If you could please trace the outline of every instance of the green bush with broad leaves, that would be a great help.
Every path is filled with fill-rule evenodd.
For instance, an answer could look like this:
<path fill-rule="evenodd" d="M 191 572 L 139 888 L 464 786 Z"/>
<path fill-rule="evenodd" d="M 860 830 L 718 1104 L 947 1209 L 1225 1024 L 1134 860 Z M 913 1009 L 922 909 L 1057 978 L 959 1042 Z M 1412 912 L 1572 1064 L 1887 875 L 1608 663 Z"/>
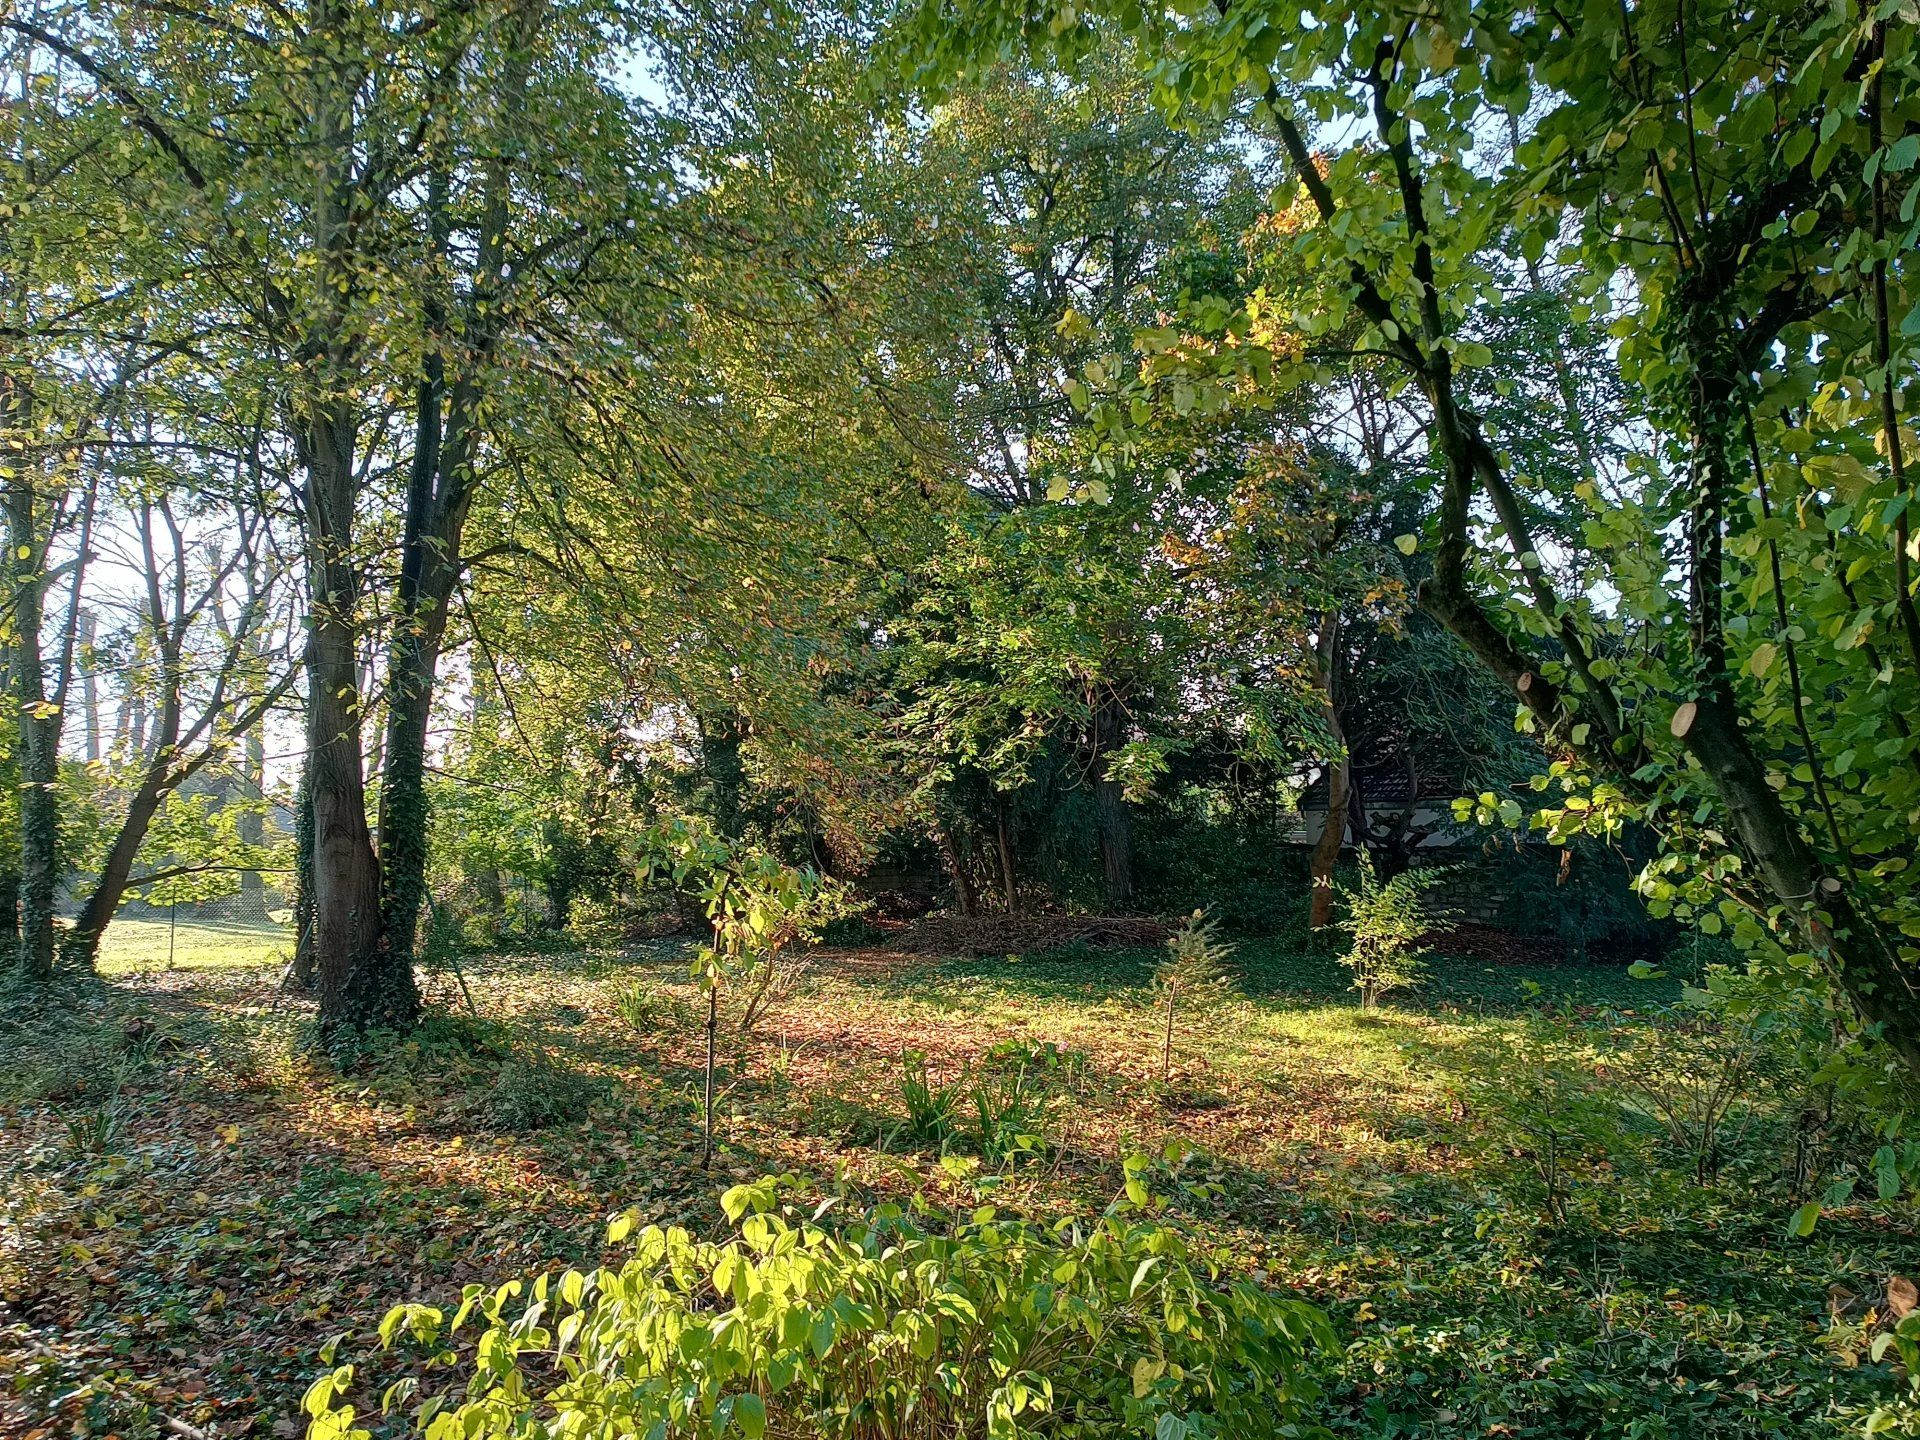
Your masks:
<path fill-rule="evenodd" d="M 396 1307 L 379 1326 L 383 1343 L 421 1349 L 431 1369 L 465 1367 L 465 1384 L 421 1399 L 412 1379 L 388 1388 L 384 1413 L 410 1408 L 427 1440 L 544 1436 L 816 1440 L 1137 1436 L 1165 1440 L 1324 1436 L 1308 1415 L 1319 1393 L 1315 1371 L 1338 1347 L 1327 1318 L 1314 1306 L 1224 1274 L 1182 1231 L 1143 1215 L 1143 1161 L 1128 1162 L 1128 1196 L 1100 1218 L 1038 1225 L 979 1209 L 940 1229 L 890 1204 L 839 1230 L 778 1203 L 784 1183 L 771 1178 L 729 1190 L 722 1202 L 736 1232 L 720 1243 L 616 1217 L 608 1241 L 632 1246 L 619 1266 L 469 1288 L 453 1317 L 420 1303 Z M 310 1440 L 359 1440 L 370 1435 L 347 1399 L 354 1367 L 343 1365 L 317 1380 L 306 1395 Z"/>

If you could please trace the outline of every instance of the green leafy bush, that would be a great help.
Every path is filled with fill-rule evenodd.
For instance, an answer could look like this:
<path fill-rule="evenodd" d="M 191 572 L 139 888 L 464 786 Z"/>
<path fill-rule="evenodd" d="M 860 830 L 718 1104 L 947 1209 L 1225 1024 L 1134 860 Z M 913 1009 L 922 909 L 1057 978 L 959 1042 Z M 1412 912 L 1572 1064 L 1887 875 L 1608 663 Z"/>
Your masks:
<path fill-rule="evenodd" d="M 993 1047 L 950 1082 L 935 1082 L 929 1075 L 924 1054 L 903 1052 L 899 1090 L 907 1117 L 900 1131 L 913 1140 L 938 1146 L 942 1152 L 970 1152 L 1005 1165 L 1045 1152 L 1047 1123 L 1062 1092 L 1085 1067 L 1085 1055 L 1049 1044 L 1039 1046 L 1008 1040 Z"/>
<path fill-rule="evenodd" d="M 974 1122 L 968 1140 L 981 1156 L 1009 1166 L 1022 1157 L 1041 1155 L 1047 1147 L 1046 1132 L 1053 1096 L 1023 1068 L 1012 1072 L 988 1072 L 975 1077 L 967 1092 Z"/>
<path fill-rule="evenodd" d="M 944 1145 L 957 1133 L 957 1119 L 961 1106 L 960 1086 L 956 1083 L 940 1083 L 930 1079 L 924 1054 L 908 1051 L 902 1055 L 902 1074 L 899 1087 L 906 1112 L 905 1132 L 913 1140 Z"/>
<path fill-rule="evenodd" d="M 632 1255 L 617 1267 L 468 1289 L 451 1322 L 434 1306 L 402 1305 L 385 1316 L 380 1336 L 425 1347 L 433 1367 L 460 1366 L 460 1331 L 478 1319 L 465 1385 L 422 1402 L 416 1419 L 429 1440 L 545 1435 L 883 1440 L 899 1437 L 1157 1436 L 1159 1440 L 1299 1436 L 1321 1432 L 1305 1423 L 1319 1361 L 1338 1345 L 1319 1309 L 1246 1281 L 1228 1281 L 1180 1230 L 1118 1210 L 1099 1219 L 1038 1226 L 979 1210 L 937 1234 L 889 1205 L 840 1232 L 776 1207 L 777 1180 L 732 1189 L 722 1202 L 738 1233 L 718 1244 L 652 1225 L 634 1234 Z M 306 1396 L 310 1440 L 360 1440 L 347 1365 L 318 1379 Z M 622 1216 L 608 1230 L 611 1243 L 627 1239 L 632 1223 Z M 405 1381 L 386 1395 L 389 1410 L 410 1396 Z"/>
<path fill-rule="evenodd" d="M 516 1132 L 538 1129 L 584 1118 L 593 1106 L 607 1099 L 608 1087 L 600 1080 L 565 1068 L 543 1058 L 514 1058 L 502 1066 L 487 1099 L 488 1118 L 495 1129 Z"/>
<path fill-rule="evenodd" d="M 1580 1194 L 1597 1194 L 1610 1177 L 1610 1159 L 1629 1145 L 1617 1096 L 1596 1080 L 1590 1036 L 1576 1017 L 1567 1011 L 1530 1014 L 1510 1032 L 1493 1035 L 1470 1047 L 1466 1058 L 1465 1093 L 1472 1106 L 1467 1131 L 1470 1141 L 1489 1148 L 1498 1188 L 1510 1203 L 1534 1209 L 1545 1225 L 1565 1225 Z"/>
<path fill-rule="evenodd" d="M 684 1031 L 694 1024 L 694 1014 L 686 1001 L 666 988 L 638 978 L 615 992 L 614 1006 L 621 1019 L 640 1035 L 649 1036 L 662 1032 L 673 1033 Z"/>

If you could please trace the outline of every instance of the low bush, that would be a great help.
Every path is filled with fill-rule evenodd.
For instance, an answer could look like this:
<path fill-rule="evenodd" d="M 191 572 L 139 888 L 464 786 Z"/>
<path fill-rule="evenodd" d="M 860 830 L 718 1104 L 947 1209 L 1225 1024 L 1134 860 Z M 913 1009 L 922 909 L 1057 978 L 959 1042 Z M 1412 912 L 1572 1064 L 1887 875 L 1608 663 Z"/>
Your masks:
<path fill-rule="evenodd" d="M 924 1055 L 913 1051 L 902 1055 L 902 1072 L 899 1088 L 906 1113 L 905 1132 L 909 1138 L 921 1142 L 945 1145 L 957 1134 L 962 1098 L 959 1082 L 941 1083 L 930 1078 Z"/>
<path fill-rule="evenodd" d="M 697 1022 L 693 1008 L 681 997 L 665 987 L 643 980 L 636 980 L 615 992 L 614 1005 L 621 1019 L 642 1037 L 649 1037 L 663 1033 L 672 1034 L 686 1032 Z"/>
<path fill-rule="evenodd" d="M 1527 1015 L 1512 1031 L 1488 1037 L 1468 1048 L 1464 1092 L 1470 1107 L 1462 1133 L 1466 1143 L 1487 1152 L 1497 1189 L 1509 1204 L 1533 1211 L 1549 1227 L 1567 1223 L 1577 1199 L 1596 1198 L 1613 1178 L 1612 1160 L 1629 1146 L 1618 1097 L 1600 1084 L 1595 1074 L 1590 1035 L 1571 1013 L 1552 1011 Z"/>
<path fill-rule="evenodd" d="M 462 1330 L 476 1317 L 484 1328 L 470 1348 L 466 1383 L 419 1404 L 416 1423 L 433 1440 L 550 1435 L 878 1440 L 896 1437 L 1040 1437 L 1154 1436 L 1161 1440 L 1305 1436 L 1320 1363 L 1338 1350 L 1329 1322 L 1316 1307 L 1246 1281 L 1228 1281 L 1181 1231 L 1125 1211 L 1041 1227 L 979 1210 L 936 1233 L 889 1206 L 838 1232 L 776 1207 L 778 1181 L 730 1190 L 722 1202 L 738 1233 L 714 1244 L 679 1229 L 643 1228 L 620 1266 L 468 1289 L 454 1317 L 418 1303 L 393 1309 L 379 1327 L 383 1342 L 420 1346 L 434 1367 L 461 1365 Z M 348 1365 L 321 1377 L 306 1394 L 312 1440 L 361 1440 Z M 406 1381 L 386 1394 L 388 1410 L 411 1398 Z M 614 1244 L 631 1231 L 624 1216 L 609 1229 Z"/>
<path fill-rule="evenodd" d="M 602 1080 L 573 1071 L 542 1058 L 514 1058 L 502 1066 L 486 1101 L 488 1121 L 499 1131 L 518 1132 L 539 1129 L 584 1118 L 593 1107 L 607 1099 L 608 1087 Z"/>

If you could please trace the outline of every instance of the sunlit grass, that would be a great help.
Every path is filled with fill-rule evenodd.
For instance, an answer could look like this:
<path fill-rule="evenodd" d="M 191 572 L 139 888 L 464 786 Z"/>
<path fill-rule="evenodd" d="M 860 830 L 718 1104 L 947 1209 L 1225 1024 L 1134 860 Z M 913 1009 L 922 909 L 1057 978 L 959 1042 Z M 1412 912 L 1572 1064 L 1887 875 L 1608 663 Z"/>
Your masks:
<path fill-rule="evenodd" d="M 107 975 L 137 974 L 168 970 L 249 969 L 285 963 L 292 943 L 291 928 L 269 922 L 212 922 L 125 917 L 114 920 L 103 935 L 98 968 Z"/>

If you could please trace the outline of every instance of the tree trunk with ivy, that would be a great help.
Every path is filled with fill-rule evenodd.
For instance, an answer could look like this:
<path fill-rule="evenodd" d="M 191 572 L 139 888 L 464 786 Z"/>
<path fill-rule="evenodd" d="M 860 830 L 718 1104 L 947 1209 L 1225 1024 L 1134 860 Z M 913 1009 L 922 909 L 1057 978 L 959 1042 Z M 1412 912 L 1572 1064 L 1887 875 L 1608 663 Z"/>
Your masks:
<path fill-rule="evenodd" d="M 55 906 L 59 874 L 57 794 L 60 714 L 47 695 L 41 639 L 47 592 L 47 560 L 34 462 L 15 453 L 26 448 L 34 401 L 28 383 L 18 376 L 0 377 L 10 474 L 6 488 L 8 564 L 12 576 L 10 625 L 13 632 L 11 676 L 15 720 L 20 860 L 18 868 L 18 939 L 13 960 L 17 973 L 34 980 L 50 979 L 55 967 Z"/>

